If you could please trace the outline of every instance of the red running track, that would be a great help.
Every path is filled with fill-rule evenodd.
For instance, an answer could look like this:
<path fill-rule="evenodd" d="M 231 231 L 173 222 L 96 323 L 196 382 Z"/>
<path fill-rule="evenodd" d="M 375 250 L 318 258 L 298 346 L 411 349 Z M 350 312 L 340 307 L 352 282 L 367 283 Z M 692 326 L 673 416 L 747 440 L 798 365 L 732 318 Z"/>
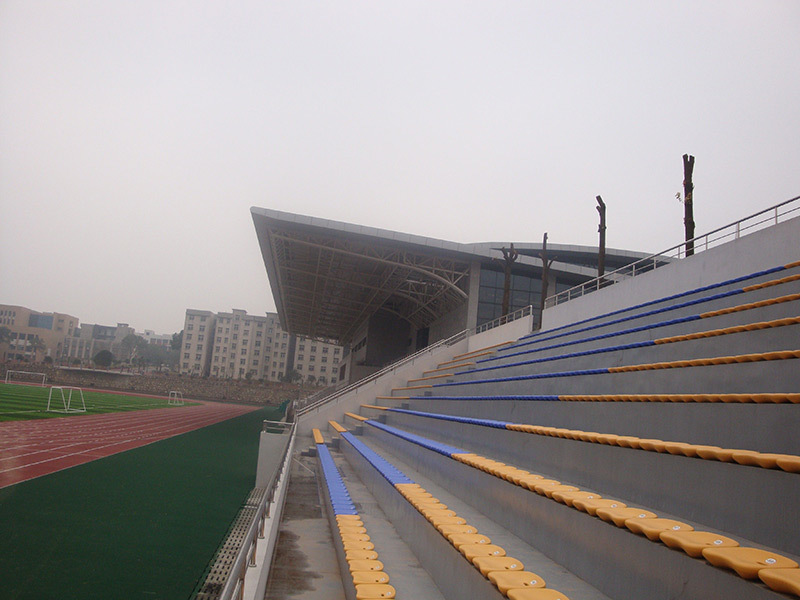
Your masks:
<path fill-rule="evenodd" d="M 201 428 L 253 411 L 258 407 L 230 404 L 205 403 L 194 406 L 144 410 L 130 412 L 0 423 L 0 488 L 45 475 Z"/>

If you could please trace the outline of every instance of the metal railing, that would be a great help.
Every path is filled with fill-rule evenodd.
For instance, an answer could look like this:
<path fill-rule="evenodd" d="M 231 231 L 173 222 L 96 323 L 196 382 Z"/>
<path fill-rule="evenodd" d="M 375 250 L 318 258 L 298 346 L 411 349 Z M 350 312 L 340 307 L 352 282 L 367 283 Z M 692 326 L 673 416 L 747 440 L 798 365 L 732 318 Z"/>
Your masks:
<path fill-rule="evenodd" d="M 524 317 L 531 315 L 533 311 L 533 305 L 529 305 L 514 312 L 497 318 L 491 321 L 482 324 L 473 329 L 466 332 L 468 337 L 481 333 L 512 322 Z"/>
<path fill-rule="evenodd" d="M 244 580 L 250 566 L 255 566 L 255 558 L 259 540 L 264 540 L 266 522 L 271 516 L 271 510 L 278 484 L 288 469 L 291 457 L 296 427 L 295 423 L 264 421 L 263 431 L 273 433 L 288 434 L 289 438 L 284 449 L 279 468 L 274 472 L 267 486 L 263 488 L 255 488 L 240 512 L 240 517 L 246 530 L 233 563 L 226 567 L 227 576 L 223 585 L 212 585 L 207 593 L 201 589 L 196 598 L 217 598 L 221 600 L 244 599 Z"/>
<path fill-rule="evenodd" d="M 312 410 L 337 399 L 356 390 L 361 387 L 370 383 L 383 376 L 392 372 L 424 355 L 432 352 L 444 346 L 449 346 L 466 338 L 469 334 L 469 330 L 465 330 L 445 339 L 441 340 L 393 363 L 368 376 L 338 390 L 327 396 L 312 403 L 300 406 L 300 400 L 296 404 L 296 414 L 300 416 L 307 413 Z"/>
<path fill-rule="evenodd" d="M 782 220 L 786 220 L 788 215 L 800 211 L 800 196 L 797 196 L 744 218 L 672 247 L 659 253 L 654 254 L 599 277 L 546 298 L 545 307 L 549 308 L 650 271 L 686 257 L 686 248 L 692 246 L 694 254 L 698 253 L 765 228 L 776 225 Z"/>

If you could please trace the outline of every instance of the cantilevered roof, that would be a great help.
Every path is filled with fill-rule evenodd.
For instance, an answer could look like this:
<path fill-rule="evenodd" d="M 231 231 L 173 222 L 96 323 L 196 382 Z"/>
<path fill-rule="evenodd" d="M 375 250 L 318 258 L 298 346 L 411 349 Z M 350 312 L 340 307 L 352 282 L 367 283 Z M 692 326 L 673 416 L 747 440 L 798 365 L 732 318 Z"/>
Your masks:
<path fill-rule="evenodd" d="M 311 337 L 332 339 L 344 344 L 351 342 L 357 328 L 380 309 L 394 313 L 418 328 L 427 326 L 467 302 L 470 265 L 477 260 L 485 261 L 502 256 L 497 243 L 463 244 L 256 207 L 252 207 L 251 212 L 282 327 L 292 333 Z M 596 248 L 549 244 L 548 255 L 555 260 L 551 270 L 578 282 L 593 278 L 597 272 L 589 266 L 596 257 Z M 533 258 L 542 247 L 538 244 L 515 244 L 521 255 L 518 263 L 534 267 L 542 263 L 538 258 Z M 646 255 L 627 251 L 607 250 L 607 260 L 632 262 Z"/>

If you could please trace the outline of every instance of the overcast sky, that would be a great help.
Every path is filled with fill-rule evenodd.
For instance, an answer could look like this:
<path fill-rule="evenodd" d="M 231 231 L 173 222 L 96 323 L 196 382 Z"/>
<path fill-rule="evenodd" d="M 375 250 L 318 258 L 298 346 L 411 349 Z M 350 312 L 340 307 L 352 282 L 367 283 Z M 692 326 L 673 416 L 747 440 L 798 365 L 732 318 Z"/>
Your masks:
<path fill-rule="evenodd" d="M 181 330 L 186 307 L 220 311 L 241 308 L 260 315 L 275 308 L 248 208 L 259 206 L 456 241 L 539 241 L 546 230 L 552 243 L 597 244 L 596 194 L 608 203 L 608 247 L 657 252 L 682 241 L 683 208 L 674 195 L 682 190 L 682 154 L 695 155 L 695 218 L 699 234 L 800 194 L 800 1 L 526 2 L 408 2 L 270 2 L 1 0 L 0 5 L 0 302 L 72 314 L 87 323 L 125 323 L 166 334 Z"/>

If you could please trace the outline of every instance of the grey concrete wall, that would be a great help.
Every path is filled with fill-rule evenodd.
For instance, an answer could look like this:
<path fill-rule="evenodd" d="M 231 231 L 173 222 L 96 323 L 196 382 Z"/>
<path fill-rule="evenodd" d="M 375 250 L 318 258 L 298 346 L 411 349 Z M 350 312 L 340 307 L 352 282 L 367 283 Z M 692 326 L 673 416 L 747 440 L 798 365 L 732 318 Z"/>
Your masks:
<path fill-rule="evenodd" d="M 625 281 L 545 310 L 543 316 L 543 329 L 549 329 L 630 305 L 640 303 L 738 276 L 800 260 L 798 241 L 800 237 L 800 216 L 769 228 L 754 233 Z"/>
<path fill-rule="evenodd" d="M 290 441 L 291 437 L 288 433 L 268 433 L 263 431 L 260 433 L 259 448 L 255 487 L 267 487 L 279 471 L 285 450 Z"/>

